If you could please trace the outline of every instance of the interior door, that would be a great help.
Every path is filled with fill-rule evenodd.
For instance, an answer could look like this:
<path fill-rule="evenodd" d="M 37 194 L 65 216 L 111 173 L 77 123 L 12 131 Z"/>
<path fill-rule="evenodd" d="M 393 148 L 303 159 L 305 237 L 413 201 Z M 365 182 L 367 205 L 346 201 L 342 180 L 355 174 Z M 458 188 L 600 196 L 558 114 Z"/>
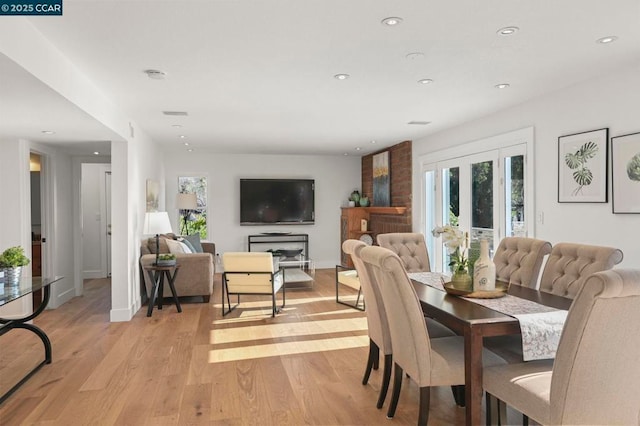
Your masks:
<path fill-rule="evenodd" d="M 111 172 L 107 171 L 105 174 L 105 195 L 106 217 L 106 243 L 107 273 L 107 277 L 111 277 L 111 237 L 112 233 L 111 220 Z"/>

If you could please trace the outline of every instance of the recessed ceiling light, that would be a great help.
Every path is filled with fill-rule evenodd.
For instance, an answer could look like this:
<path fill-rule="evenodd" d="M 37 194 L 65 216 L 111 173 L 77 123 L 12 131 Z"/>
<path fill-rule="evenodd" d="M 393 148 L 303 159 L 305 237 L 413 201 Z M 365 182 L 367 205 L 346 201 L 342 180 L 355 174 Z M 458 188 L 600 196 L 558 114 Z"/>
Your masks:
<path fill-rule="evenodd" d="M 510 87 L 510 84 L 504 83 L 500 84 L 498 84 L 494 86 L 495 88 L 500 89 L 505 89 Z"/>
<path fill-rule="evenodd" d="M 166 74 L 165 72 L 158 70 L 152 69 L 148 69 L 143 71 L 148 77 L 152 79 L 161 80 L 165 78 Z"/>
<path fill-rule="evenodd" d="M 515 33 L 519 30 L 519 28 L 514 26 L 508 26 L 510 27 L 505 27 L 498 30 L 497 33 L 501 35 L 511 35 Z"/>
<path fill-rule="evenodd" d="M 370 142 L 371 144 L 375 144 L 377 142 L 375 140 L 371 140 Z"/>
<path fill-rule="evenodd" d="M 189 143 L 188 142 L 184 142 L 184 146 L 189 146 Z"/>
<path fill-rule="evenodd" d="M 359 151 L 363 148 L 359 147 L 356 147 L 355 150 L 357 151 Z"/>
<path fill-rule="evenodd" d="M 414 60 L 423 58 L 425 55 L 424 53 L 420 52 L 413 52 L 406 55 L 406 59 Z"/>
<path fill-rule="evenodd" d="M 343 152 L 343 156 L 348 156 L 349 155 L 346 151 L 344 154 Z"/>
<path fill-rule="evenodd" d="M 172 127 L 177 128 L 182 128 L 183 126 L 179 124 L 173 124 Z"/>
<path fill-rule="evenodd" d="M 616 36 L 608 36 L 606 37 L 601 38 L 595 41 L 598 43 L 601 44 L 606 44 L 611 43 L 617 40 L 619 38 Z"/>
<path fill-rule="evenodd" d="M 97 151 L 93 152 L 94 155 L 98 155 L 101 154 Z"/>
<path fill-rule="evenodd" d="M 178 136 L 182 139 L 186 138 L 186 136 L 184 135 L 180 135 Z"/>
<path fill-rule="evenodd" d="M 333 77 L 339 80 L 345 80 L 351 77 L 349 76 L 351 75 L 342 73 L 340 74 L 333 75 L 335 76 Z"/>
<path fill-rule="evenodd" d="M 190 148 L 186 150 L 189 152 L 193 152 L 193 149 Z"/>
<path fill-rule="evenodd" d="M 387 26 L 395 26 L 401 23 L 402 23 L 403 19 L 399 17 L 387 17 L 381 21 L 381 23 Z"/>
<path fill-rule="evenodd" d="M 49 135 L 51 135 L 55 134 L 55 131 L 45 130 L 44 129 L 41 133 Z"/>
<path fill-rule="evenodd" d="M 418 83 L 426 85 L 426 84 L 430 84 L 434 81 L 431 79 L 420 79 L 422 80 L 418 80 Z"/>

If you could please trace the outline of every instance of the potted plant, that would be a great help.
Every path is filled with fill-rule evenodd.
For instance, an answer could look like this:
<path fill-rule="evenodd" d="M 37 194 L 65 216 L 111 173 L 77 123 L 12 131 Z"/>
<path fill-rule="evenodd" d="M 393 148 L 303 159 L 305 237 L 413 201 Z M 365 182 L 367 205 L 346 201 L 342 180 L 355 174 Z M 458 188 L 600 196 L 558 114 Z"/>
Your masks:
<path fill-rule="evenodd" d="M 157 266 L 174 266 L 176 263 L 176 258 L 175 254 L 168 254 L 164 253 L 166 254 L 159 254 L 158 257 Z"/>
<path fill-rule="evenodd" d="M 22 267 L 28 265 L 31 260 L 25 256 L 23 247 L 18 246 L 10 247 L 0 254 L 0 270 L 4 270 L 5 279 L 11 283 L 19 283 L 20 277 L 22 271 Z"/>

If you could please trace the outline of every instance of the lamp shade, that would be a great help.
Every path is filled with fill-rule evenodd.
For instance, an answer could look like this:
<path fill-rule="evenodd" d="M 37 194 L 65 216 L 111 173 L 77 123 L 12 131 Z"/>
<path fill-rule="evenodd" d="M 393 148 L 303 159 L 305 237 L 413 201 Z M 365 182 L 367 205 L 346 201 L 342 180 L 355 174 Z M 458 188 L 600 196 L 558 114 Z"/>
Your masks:
<path fill-rule="evenodd" d="M 143 234 L 148 235 L 154 235 L 158 234 L 171 233 L 172 229 L 169 217 L 167 212 L 145 212 L 145 217 L 143 229 Z"/>
<path fill-rule="evenodd" d="M 176 208 L 182 210 L 190 210 L 197 209 L 197 199 L 195 193 L 178 193 L 176 197 Z"/>

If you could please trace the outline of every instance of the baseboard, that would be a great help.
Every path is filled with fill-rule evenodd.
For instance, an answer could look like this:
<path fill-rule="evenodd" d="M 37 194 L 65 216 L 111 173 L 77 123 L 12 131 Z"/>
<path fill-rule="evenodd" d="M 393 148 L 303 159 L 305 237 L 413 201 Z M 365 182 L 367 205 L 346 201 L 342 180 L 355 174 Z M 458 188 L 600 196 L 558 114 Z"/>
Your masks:
<path fill-rule="evenodd" d="M 48 307 L 50 309 L 55 309 L 61 306 L 73 298 L 77 296 L 75 288 L 71 288 L 59 294 L 58 294 L 50 300 Z"/>
<path fill-rule="evenodd" d="M 83 279 L 94 279 L 105 278 L 105 277 L 101 270 L 86 270 L 84 271 L 83 272 Z"/>
<path fill-rule="evenodd" d="M 133 311 L 130 307 L 129 309 L 112 309 L 110 312 L 110 322 L 126 322 L 131 320 L 133 316 Z"/>

